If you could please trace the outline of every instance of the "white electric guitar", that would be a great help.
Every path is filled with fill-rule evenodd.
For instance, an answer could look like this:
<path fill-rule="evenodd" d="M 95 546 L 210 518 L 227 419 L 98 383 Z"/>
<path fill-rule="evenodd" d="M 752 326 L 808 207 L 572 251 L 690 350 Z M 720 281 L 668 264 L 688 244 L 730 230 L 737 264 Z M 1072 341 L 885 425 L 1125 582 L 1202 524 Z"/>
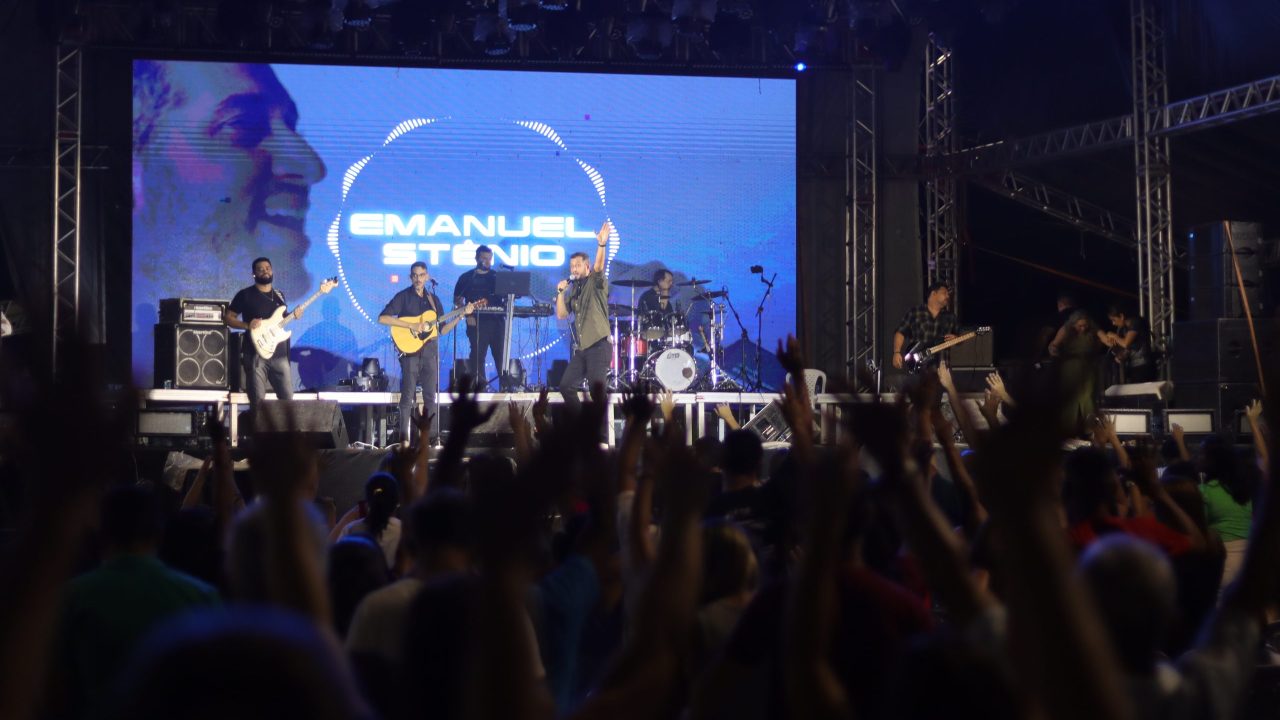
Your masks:
<path fill-rule="evenodd" d="M 306 308 L 321 296 L 328 293 L 338 285 L 337 276 L 323 281 L 319 290 L 287 315 L 284 306 L 277 307 L 271 316 L 261 320 L 257 328 L 251 328 L 248 333 L 256 351 L 263 359 L 270 359 L 274 354 L 279 344 L 290 338 L 292 332 L 285 329 L 288 323 L 296 318 L 296 313 Z"/>

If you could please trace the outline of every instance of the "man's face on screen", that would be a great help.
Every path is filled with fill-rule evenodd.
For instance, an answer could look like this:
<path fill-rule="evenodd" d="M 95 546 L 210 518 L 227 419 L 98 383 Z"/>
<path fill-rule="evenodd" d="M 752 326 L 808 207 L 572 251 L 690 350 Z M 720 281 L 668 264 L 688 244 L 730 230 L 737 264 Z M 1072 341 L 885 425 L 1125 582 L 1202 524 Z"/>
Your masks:
<path fill-rule="evenodd" d="M 233 267 L 254 256 L 266 255 L 283 264 L 282 289 L 293 298 L 307 292 L 310 281 L 302 262 L 310 244 L 304 229 L 310 187 L 325 176 L 325 166 L 312 147 L 296 132 L 298 113 L 292 99 L 268 66 L 166 63 L 162 83 L 166 100 L 155 115 L 151 131 L 134 151 L 135 244 L 142 266 L 137 270 L 164 288 L 172 281 L 175 291 L 229 293 L 221 268 Z"/>

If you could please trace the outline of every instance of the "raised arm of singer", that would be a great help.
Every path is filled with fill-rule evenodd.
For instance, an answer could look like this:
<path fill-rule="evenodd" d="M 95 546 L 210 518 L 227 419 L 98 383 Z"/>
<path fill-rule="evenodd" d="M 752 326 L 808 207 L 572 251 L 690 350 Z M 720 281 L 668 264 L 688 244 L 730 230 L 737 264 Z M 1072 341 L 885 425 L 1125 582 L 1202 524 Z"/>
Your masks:
<path fill-rule="evenodd" d="M 563 377 L 560 390 L 567 406 L 573 411 L 577 410 L 580 402 L 579 393 L 584 379 L 588 386 L 604 381 L 612 355 L 611 351 L 607 303 L 608 297 L 608 283 L 604 276 L 605 254 L 611 227 L 607 220 L 597 235 L 597 248 L 593 262 L 589 265 L 586 253 L 576 252 L 570 258 L 570 271 L 572 282 L 563 279 L 557 286 L 556 309 L 558 319 L 565 319 L 572 313 L 577 343 Z"/>

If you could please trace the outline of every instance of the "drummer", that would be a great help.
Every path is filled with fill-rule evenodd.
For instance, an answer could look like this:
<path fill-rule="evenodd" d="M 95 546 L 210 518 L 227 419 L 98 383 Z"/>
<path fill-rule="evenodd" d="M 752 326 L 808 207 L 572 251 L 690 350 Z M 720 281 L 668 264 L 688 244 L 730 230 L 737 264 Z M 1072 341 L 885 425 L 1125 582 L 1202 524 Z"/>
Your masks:
<path fill-rule="evenodd" d="M 677 309 L 672 296 L 672 290 L 674 283 L 674 276 L 668 269 L 659 269 L 653 273 L 653 287 L 641 294 L 638 300 L 636 310 L 638 315 L 643 318 L 646 324 L 664 324 L 668 318 L 677 314 Z"/>

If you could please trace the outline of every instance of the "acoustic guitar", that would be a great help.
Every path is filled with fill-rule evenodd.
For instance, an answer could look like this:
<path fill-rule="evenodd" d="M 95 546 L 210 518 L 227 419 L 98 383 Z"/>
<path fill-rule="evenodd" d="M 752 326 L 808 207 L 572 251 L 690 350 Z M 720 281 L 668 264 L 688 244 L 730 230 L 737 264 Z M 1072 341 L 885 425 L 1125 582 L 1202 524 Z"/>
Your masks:
<path fill-rule="evenodd" d="M 421 331 L 398 326 L 390 326 L 391 336 L 396 347 L 405 354 L 412 354 L 417 352 L 428 342 L 438 337 L 440 327 L 446 325 L 467 312 L 469 308 L 483 307 L 487 301 L 483 299 L 453 310 L 441 317 L 433 310 L 428 310 L 420 315 L 414 316 L 400 316 L 399 319 L 416 324 L 425 323 L 425 329 Z"/>

